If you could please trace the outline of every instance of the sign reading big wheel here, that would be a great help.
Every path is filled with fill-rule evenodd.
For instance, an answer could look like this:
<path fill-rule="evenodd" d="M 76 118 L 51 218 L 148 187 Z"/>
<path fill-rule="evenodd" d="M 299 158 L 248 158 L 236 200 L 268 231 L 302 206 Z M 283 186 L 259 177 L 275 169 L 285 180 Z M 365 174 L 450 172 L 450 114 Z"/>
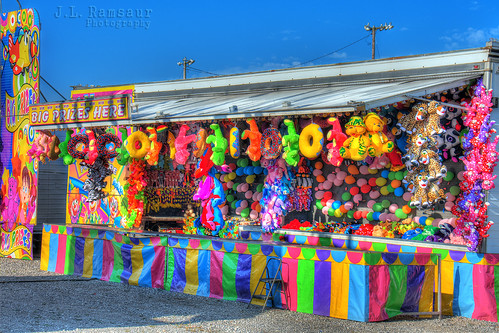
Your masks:
<path fill-rule="evenodd" d="M 40 104 L 29 107 L 30 126 L 36 126 L 57 125 L 78 123 L 84 123 L 107 122 L 112 121 L 125 120 L 129 118 L 128 101 L 128 97 L 116 97 L 112 98 L 107 98 L 87 100 Z"/>

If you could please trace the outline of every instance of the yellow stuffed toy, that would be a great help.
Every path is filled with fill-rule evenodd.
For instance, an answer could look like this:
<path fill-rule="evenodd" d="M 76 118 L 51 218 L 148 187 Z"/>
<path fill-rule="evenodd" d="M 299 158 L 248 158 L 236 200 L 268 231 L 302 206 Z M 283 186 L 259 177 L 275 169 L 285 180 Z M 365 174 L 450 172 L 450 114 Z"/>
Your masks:
<path fill-rule="evenodd" d="M 388 137 L 383 133 L 383 129 L 385 125 L 384 121 L 375 113 L 371 112 L 364 117 L 364 121 L 371 144 L 368 148 L 368 154 L 372 157 L 381 156 L 382 154 L 391 152 L 394 148 L 394 143 L 388 139 Z"/>
<path fill-rule="evenodd" d="M 348 136 L 347 140 L 344 141 L 343 146 L 339 151 L 341 157 L 345 159 L 350 159 L 358 161 L 362 161 L 366 158 L 368 153 L 368 149 L 371 145 L 371 142 L 366 132 L 366 126 L 363 120 L 360 116 L 352 116 L 348 122 L 345 126 L 345 132 Z"/>

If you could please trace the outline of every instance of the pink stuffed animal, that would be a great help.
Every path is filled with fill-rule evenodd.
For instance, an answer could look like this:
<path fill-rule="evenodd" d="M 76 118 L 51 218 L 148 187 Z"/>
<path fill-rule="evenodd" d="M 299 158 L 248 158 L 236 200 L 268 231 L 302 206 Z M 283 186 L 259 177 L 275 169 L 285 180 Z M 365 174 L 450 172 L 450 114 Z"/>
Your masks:
<path fill-rule="evenodd" d="M 338 118 L 334 117 L 330 117 L 327 121 L 331 126 L 332 124 L 332 128 L 327 134 L 327 140 L 332 142 L 325 145 L 328 150 L 327 159 L 329 163 L 337 167 L 340 166 L 344 159 L 340 156 L 339 150 L 343 145 L 344 141 L 347 139 L 347 135 L 342 132 L 342 129 Z"/>
<path fill-rule="evenodd" d="M 178 136 L 175 140 L 175 147 L 176 151 L 175 156 L 175 160 L 178 164 L 183 165 L 186 163 L 189 157 L 189 153 L 187 147 L 190 143 L 196 140 L 197 135 L 193 134 L 188 136 L 186 136 L 187 131 L 191 128 L 185 124 L 181 126 Z"/>

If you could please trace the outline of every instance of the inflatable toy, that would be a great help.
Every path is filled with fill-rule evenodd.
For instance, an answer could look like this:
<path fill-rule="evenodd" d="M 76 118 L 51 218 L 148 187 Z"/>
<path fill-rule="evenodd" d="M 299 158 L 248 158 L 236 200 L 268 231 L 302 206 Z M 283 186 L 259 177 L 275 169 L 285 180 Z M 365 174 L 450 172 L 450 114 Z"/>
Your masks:
<path fill-rule="evenodd" d="M 312 123 L 304 128 L 301 133 L 299 139 L 299 146 L 301 154 L 309 159 L 314 159 L 318 157 L 321 153 L 324 141 L 324 138 L 322 130 L 319 125 Z"/>

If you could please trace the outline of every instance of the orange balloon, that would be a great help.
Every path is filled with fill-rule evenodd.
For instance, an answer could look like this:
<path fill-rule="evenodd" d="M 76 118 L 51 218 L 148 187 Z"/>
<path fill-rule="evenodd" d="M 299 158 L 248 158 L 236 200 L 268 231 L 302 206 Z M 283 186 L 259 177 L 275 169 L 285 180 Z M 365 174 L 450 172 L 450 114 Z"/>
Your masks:
<path fill-rule="evenodd" d="M 262 208 L 260 204 L 258 203 L 255 208 L 256 211 L 260 213 Z"/>
<path fill-rule="evenodd" d="M 397 188 L 401 186 L 401 181 L 396 179 L 395 179 L 391 181 L 391 185 L 393 188 Z"/>
<path fill-rule="evenodd" d="M 323 168 L 323 163 L 319 161 L 315 163 L 315 169 L 319 169 L 319 170 Z"/>
<path fill-rule="evenodd" d="M 367 218 L 367 214 L 368 216 L 369 211 L 365 210 L 366 211 L 362 211 L 362 216 L 363 218 Z"/>
<path fill-rule="evenodd" d="M 350 174 L 353 175 L 357 175 L 359 174 L 359 170 L 356 165 L 352 164 L 350 164 L 347 169 Z"/>
<path fill-rule="evenodd" d="M 318 175 L 316 179 L 317 181 L 317 182 L 321 183 L 325 181 L 325 177 L 323 175 L 319 175 L 319 177 Z"/>
<path fill-rule="evenodd" d="M 344 207 L 346 206 L 342 205 L 339 207 L 340 212 L 344 214 L 345 214 L 349 211 Z"/>
<path fill-rule="evenodd" d="M 354 177 L 350 175 L 348 175 L 347 177 L 346 175 L 345 182 L 345 183 L 351 185 L 349 184 L 354 184 L 356 181 Z"/>
<path fill-rule="evenodd" d="M 402 210 L 405 214 L 409 214 L 412 210 L 408 205 L 404 205 L 402 208 Z"/>

